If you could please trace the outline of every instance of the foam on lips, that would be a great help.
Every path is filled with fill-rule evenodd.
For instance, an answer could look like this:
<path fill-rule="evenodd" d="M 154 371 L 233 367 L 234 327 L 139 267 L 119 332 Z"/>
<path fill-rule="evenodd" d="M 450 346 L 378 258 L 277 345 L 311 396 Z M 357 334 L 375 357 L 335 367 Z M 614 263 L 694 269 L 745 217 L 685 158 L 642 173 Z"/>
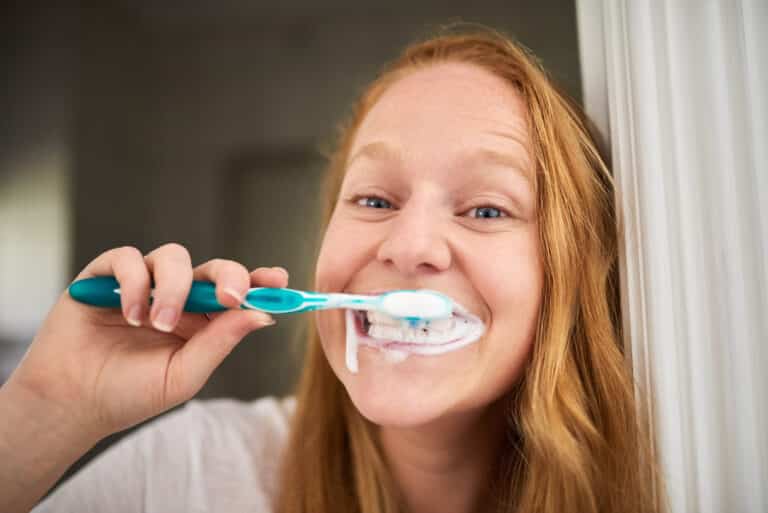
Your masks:
<path fill-rule="evenodd" d="M 382 352 L 387 360 L 394 363 L 406 359 L 410 354 L 425 355 L 436 355 L 459 349 L 479 339 L 485 331 L 485 326 L 482 320 L 454 301 L 454 309 L 451 319 L 435 319 L 420 323 L 392 318 L 377 312 L 367 312 L 350 310 L 345 310 L 346 332 L 346 364 L 351 373 L 358 373 L 357 349 L 360 344 L 375 348 Z M 414 317 L 422 317 L 416 303 L 408 313 Z"/>

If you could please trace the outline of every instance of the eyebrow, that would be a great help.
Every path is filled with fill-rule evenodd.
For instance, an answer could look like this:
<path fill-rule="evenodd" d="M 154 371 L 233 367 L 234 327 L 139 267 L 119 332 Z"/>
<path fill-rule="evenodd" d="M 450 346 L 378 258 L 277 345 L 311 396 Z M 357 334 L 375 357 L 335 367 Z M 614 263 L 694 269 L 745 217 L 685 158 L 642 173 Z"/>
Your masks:
<path fill-rule="evenodd" d="M 463 164 L 477 165 L 479 163 L 488 163 L 510 168 L 516 171 L 532 185 L 531 178 L 526 170 L 529 166 L 526 165 L 526 160 L 511 154 L 480 147 L 469 151 L 461 155 L 460 160 Z M 365 145 L 356 152 L 347 162 L 347 168 L 351 167 L 354 162 L 362 158 L 373 160 L 386 161 L 394 162 L 398 164 L 402 164 L 402 155 L 399 151 L 389 144 L 383 141 L 375 141 Z"/>
<path fill-rule="evenodd" d="M 382 141 L 376 141 L 365 145 L 356 152 L 347 162 L 347 167 L 350 167 L 357 160 L 361 158 L 367 158 L 371 160 L 397 161 L 398 163 L 402 162 L 401 154 L 390 145 Z"/>

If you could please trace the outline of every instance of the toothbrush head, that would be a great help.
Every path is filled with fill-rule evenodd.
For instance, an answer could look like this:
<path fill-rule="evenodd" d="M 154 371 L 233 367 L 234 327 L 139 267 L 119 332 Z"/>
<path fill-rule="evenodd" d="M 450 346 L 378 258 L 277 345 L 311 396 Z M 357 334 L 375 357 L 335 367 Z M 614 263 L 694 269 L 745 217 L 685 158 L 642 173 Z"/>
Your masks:
<path fill-rule="evenodd" d="M 378 309 L 391 317 L 415 322 L 450 318 L 453 314 L 455 304 L 451 298 L 437 291 L 422 289 L 420 290 L 399 290 L 387 292 L 381 295 L 378 304 Z"/>

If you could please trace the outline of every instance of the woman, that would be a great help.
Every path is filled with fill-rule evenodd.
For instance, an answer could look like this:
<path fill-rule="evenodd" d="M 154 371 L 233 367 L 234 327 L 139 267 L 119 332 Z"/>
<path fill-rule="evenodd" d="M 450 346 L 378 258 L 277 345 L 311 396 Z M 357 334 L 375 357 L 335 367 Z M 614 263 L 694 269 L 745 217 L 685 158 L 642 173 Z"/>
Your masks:
<path fill-rule="evenodd" d="M 263 399 L 255 406 L 195 401 L 120 442 L 40 505 L 40 511 L 80 507 L 86 501 L 95 509 L 270 509 L 281 512 L 507 511 L 584 512 L 662 510 L 649 440 L 639 417 L 618 331 L 616 222 L 611 178 L 576 109 L 561 95 L 529 54 L 499 34 L 489 32 L 445 34 L 411 46 L 368 87 L 342 130 L 328 169 L 324 237 L 315 268 L 316 290 L 372 293 L 395 289 L 429 288 L 446 293 L 483 321 L 487 330 L 479 341 L 438 356 L 410 355 L 398 362 L 376 347 L 359 346 L 357 374 L 345 366 L 346 312 L 335 309 L 316 314 L 295 402 Z M 229 311 L 209 321 L 180 311 L 192 278 L 215 281 L 220 302 L 236 307 L 249 286 L 287 286 L 287 276 L 278 268 L 249 271 L 235 262 L 216 260 L 192 269 L 186 249 L 168 244 L 145 256 L 130 247 L 109 251 L 90 263 L 78 278 L 115 273 L 123 291 L 122 317 L 76 305 L 65 295 L 54 308 L 21 364 L 0 392 L 2 455 L 17 475 L 4 474 L 0 483 L 10 511 L 28 508 L 76 458 L 106 434 L 123 429 L 190 399 L 244 334 L 272 322 L 257 312 Z M 146 306 L 150 275 L 156 280 L 156 299 L 149 313 Z M 115 465 L 124 465 L 117 484 L 107 479 Z M 47 458 L 37 458 L 39 445 L 47 447 Z"/>

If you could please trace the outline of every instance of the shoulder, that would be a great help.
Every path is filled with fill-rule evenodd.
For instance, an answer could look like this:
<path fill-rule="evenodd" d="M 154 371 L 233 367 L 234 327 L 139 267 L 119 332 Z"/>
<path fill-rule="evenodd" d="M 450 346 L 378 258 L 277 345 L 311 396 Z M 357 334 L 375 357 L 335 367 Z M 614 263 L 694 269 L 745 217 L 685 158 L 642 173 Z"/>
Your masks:
<path fill-rule="evenodd" d="M 35 509 L 35 513 L 46 513 L 50 511 L 114 511 L 141 510 L 149 512 L 198 511 L 271 511 L 278 484 L 278 468 L 288 436 L 295 405 L 295 399 L 269 397 L 251 401 L 228 399 L 193 400 L 138 428 L 115 443 L 53 492 Z"/>
<path fill-rule="evenodd" d="M 208 399 L 193 399 L 181 407 L 154 421 L 152 428 L 159 433 L 168 433 L 175 436 L 184 434 L 187 441 L 194 443 L 202 439 L 217 438 L 221 435 L 241 437 L 255 442 L 266 437 L 273 440 L 285 438 L 288 433 L 292 416 L 295 409 L 295 399 L 291 397 L 282 398 L 266 397 L 251 401 L 244 401 L 230 398 Z"/>
<path fill-rule="evenodd" d="M 175 488 L 195 497 L 195 504 L 204 504 L 211 510 L 241 510 L 246 507 L 266 511 L 279 483 L 279 467 L 289 435 L 291 420 L 295 407 L 295 398 L 266 397 L 253 401 L 245 401 L 234 399 L 195 399 L 157 420 L 138 436 L 136 442 L 146 461 L 147 476 L 151 482 L 170 485 L 165 490 Z"/>
<path fill-rule="evenodd" d="M 287 438 L 291 420 L 295 406 L 295 399 L 291 397 L 284 398 L 266 397 L 251 401 L 226 398 L 210 399 L 193 399 L 174 410 L 149 422 L 127 437 L 141 439 L 148 443 L 157 442 L 167 447 L 166 444 L 189 447 L 199 446 L 206 451 L 218 446 L 239 441 L 245 443 L 259 445 L 264 441 L 275 443 Z"/>
<path fill-rule="evenodd" d="M 185 465 L 198 464 L 206 469 L 206 473 L 231 474 L 239 469 L 242 475 L 257 474 L 265 484 L 271 480 L 270 475 L 275 472 L 289 435 L 291 420 L 295 407 L 295 399 L 291 397 L 285 398 L 266 397 L 257 400 L 245 401 L 234 399 L 195 399 L 141 429 L 137 442 L 142 445 L 141 450 L 151 459 L 162 458 L 165 464 L 172 462 Z"/>
<path fill-rule="evenodd" d="M 212 399 L 194 399 L 140 430 L 135 441 L 145 460 L 145 472 L 151 491 L 150 503 L 165 504 L 171 496 L 178 502 L 178 495 L 168 492 L 173 490 L 185 496 L 189 506 L 203 507 L 206 511 L 234 511 L 250 509 L 258 511 L 269 511 L 279 483 L 279 468 L 289 433 L 295 402 L 293 398 L 267 397 L 249 401 L 226 398 Z"/>

